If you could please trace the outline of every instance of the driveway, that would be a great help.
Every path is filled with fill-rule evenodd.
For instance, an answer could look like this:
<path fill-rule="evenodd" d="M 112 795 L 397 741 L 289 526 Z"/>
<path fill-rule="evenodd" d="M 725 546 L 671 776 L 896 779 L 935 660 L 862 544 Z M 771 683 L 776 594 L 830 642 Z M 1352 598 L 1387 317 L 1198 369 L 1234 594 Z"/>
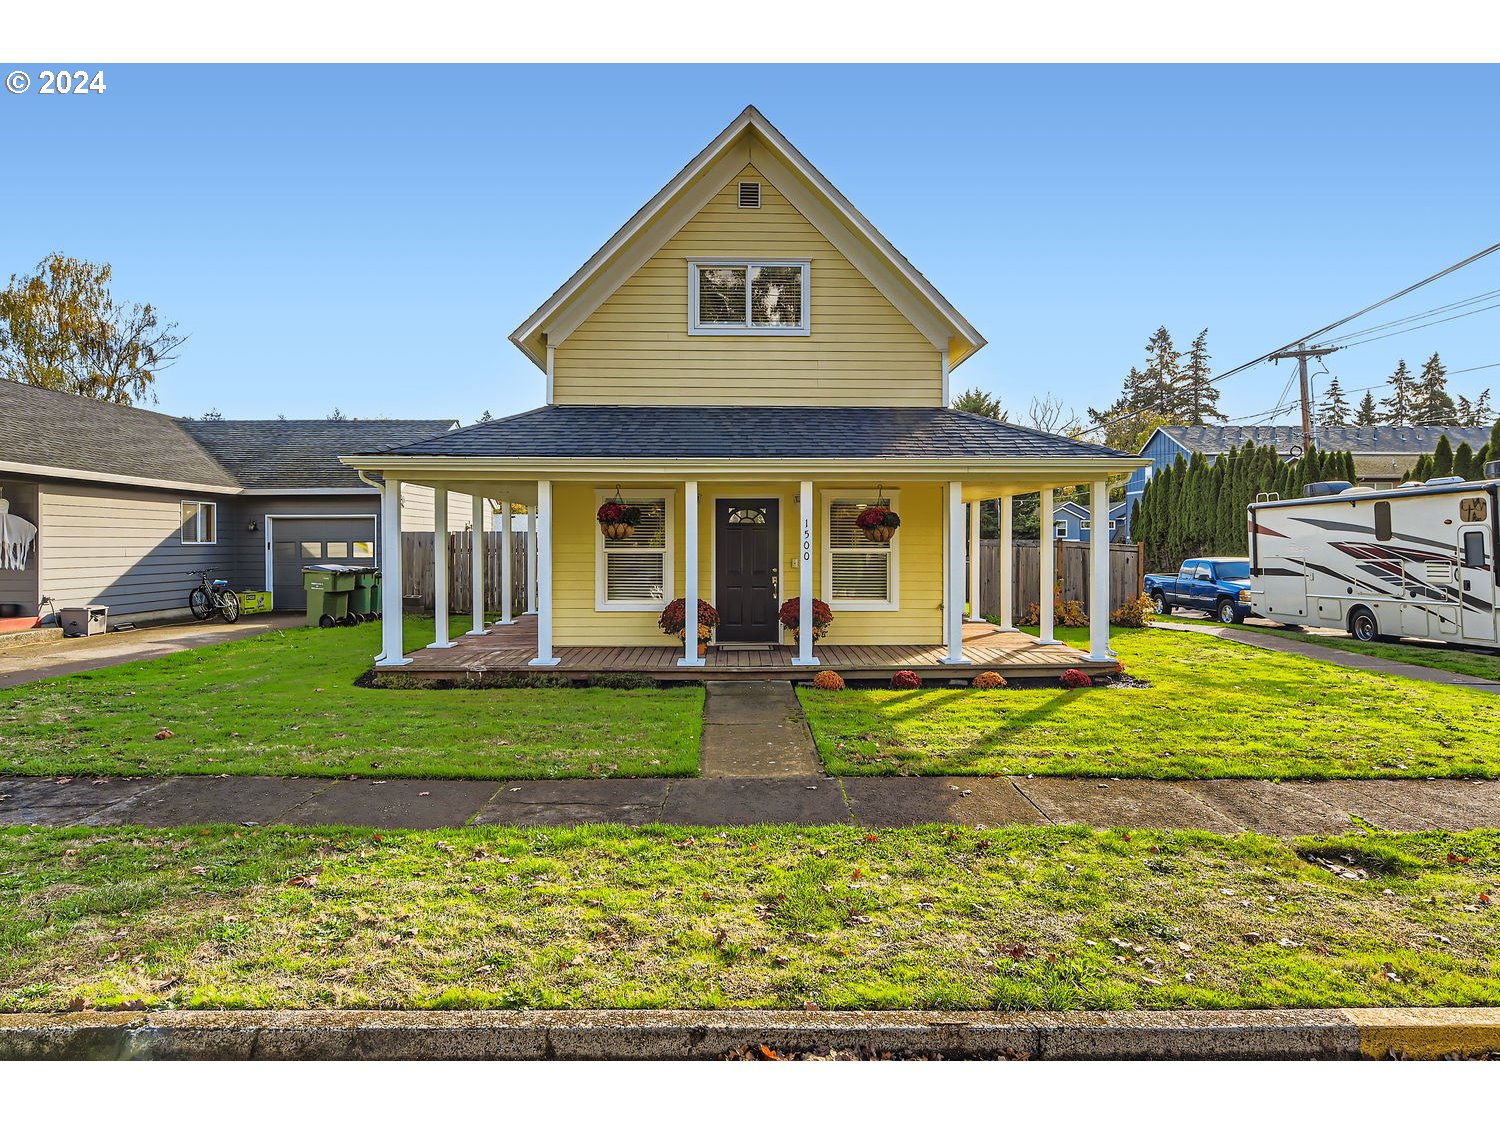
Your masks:
<path fill-rule="evenodd" d="M 113 632 L 94 637 L 66 638 L 8 646 L 0 645 L 0 688 L 13 687 L 47 678 L 158 657 L 299 625 L 305 620 L 300 614 L 247 615 L 231 626 L 221 620 L 205 623 L 192 622 Z"/>

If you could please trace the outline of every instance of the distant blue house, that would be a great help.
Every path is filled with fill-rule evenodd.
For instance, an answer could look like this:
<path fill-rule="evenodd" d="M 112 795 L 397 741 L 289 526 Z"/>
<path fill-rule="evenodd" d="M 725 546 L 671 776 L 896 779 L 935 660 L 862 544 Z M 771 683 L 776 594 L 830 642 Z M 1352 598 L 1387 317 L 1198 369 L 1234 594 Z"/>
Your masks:
<path fill-rule="evenodd" d="M 1440 436 L 1447 435 L 1455 450 L 1462 441 L 1477 449 L 1488 440 L 1489 427 L 1431 426 L 1315 426 L 1314 445 L 1325 451 L 1350 452 L 1354 458 L 1358 483 L 1379 489 L 1395 487 L 1405 472 L 1414 467 L 1419 455 L 1433 453 Z M 1152 464 L 1136 469 L 1126 484 L 1125 515 L 1120 524 L 1129 537 L 1129 513 L 1154 474 L 1175 462 L 1179 456 L 1188 460 L 1194 452 L 1202 453 L 1210 464 L 1229 449 L 1251 443 L 1274 446 L 1288 462 L 1301 455 L 1303 437 L 1299 426 L 1255 426 L 1201 425 L 1157 427 L 1143 446 L 1139 455 L 1150 458 Z"/>
<path fill-rule="evenodd" d="M 1068 500 L 1054 506 L 1053 536 L 1056 540 L 1088 543 L 1091 537 L 1092 523 L 1088 507 Z M 1113 503 L 1109 510 L 1109 541 L 1114 542 L 1125 542 L 1125 528 L 1128 509 L 1124 501 Z"/>

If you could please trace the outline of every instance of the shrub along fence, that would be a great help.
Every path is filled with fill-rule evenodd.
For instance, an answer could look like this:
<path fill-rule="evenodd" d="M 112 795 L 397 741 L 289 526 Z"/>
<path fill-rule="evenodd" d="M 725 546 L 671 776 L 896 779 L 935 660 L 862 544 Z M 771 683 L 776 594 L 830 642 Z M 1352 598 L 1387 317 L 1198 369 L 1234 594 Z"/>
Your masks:
<path fill-rule="evenodd" d="M 1116 610 L 1143 591 L 1143 556 L 1140 544 L 1110 544 L 1110 611 Z M 1089 574 L 1090 544 L 1058 540 L 1055 544 L 1057 559 L 1057 576 L 1061 582 L 1061 601 L 1079 601 L 1089 610 Z M 1040 603 L 1040 547 L 1036 541 L 1015 541 L 1013 545 L 1013 608 L 1018 618 L 1031 603 Z M 998 540 L 981 540 L 979 605 L 981 615 L 997 615 L 999 611 Z"/>
<path fill-rule="evenodd" d="M 409 599 L 407 608 L 430 614 L 435 610 L 434 582 L 434 535 L 424 532 L 402 532 L 402 565 L 404 592 Z M 471 573 L 471 534 L 466 531 L 451 531 L 448 537 L 449 609 L 452 614 L 472 614 Z M 485 611 L 497 614 L 501 612 L 501 531 L 484 532 L 485 548 Z M 526 534 L 516 532 L 512 537 L 512 604 L 515 614 L 525 610 Z"/>

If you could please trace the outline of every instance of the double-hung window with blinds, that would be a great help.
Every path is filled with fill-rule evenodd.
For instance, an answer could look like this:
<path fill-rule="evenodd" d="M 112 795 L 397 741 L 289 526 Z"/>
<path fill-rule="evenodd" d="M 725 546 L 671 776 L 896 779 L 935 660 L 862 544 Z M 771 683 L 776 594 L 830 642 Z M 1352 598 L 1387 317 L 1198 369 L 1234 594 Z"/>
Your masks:
<path fill-rule="evenodd" d="M 829 501 L 828 541 L 829 563 L 829 601 L 834 604 L 842 603 L 851 608 L 866 606 L 870 608 L 885 607 L 894 601 L 893 572 L 896 538 L 881 543 L 868 540 L 856 522 L 861 512 L 872 506 L 890 507 L 890 499 L 852 499 L 836 498 Z"/>
<path fill-rule="evenodd" d="M 602 606 L 625 608 L 657 608 L 665 605 L 671 564 L 666 497 L 647 498 L 629 497 L 626 502 L 640 509 L 641 519 L 630 538 L 607 539 L 600 535 L 600 602 Z"/>

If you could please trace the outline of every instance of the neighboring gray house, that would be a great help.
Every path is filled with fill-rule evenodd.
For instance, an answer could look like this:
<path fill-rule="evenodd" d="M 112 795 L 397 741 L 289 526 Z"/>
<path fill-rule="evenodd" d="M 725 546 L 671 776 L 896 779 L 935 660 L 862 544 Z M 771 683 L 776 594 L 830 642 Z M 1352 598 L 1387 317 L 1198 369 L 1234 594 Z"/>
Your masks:
<path fill-rule="evenodd" d="M 1054 507 L 1053 537 L 1058 541 L 1089 542 L 1092 534 L 1092 523 L 1088 506 L 1065 500 Z M 1110 542 L 1125 542 L 1127 506 L 1123 500 L 1111 504 L 1108 515 L 1108 533 Z"/>
<path fill-rule="evenodd" d="M 1490 427 L 1376 425 L 1372 426 L 1314 426 L 1314 445 L 1325 451 L 1350 452 L 1355 459 L 1357 483 L 1380 489 L 1396 487 L 1405 472 L 1415 467 L 1419 455 L 1433 453 L 1440 436 L 1447 435 L 1454 450 L 1465 440 L 1476 451 L 1489 440 Z M 1131 506 L 1139 499 L 1152 476 L 1181 457 L 1188 460 L 1197 451 L 1211 463 L 1232 448 L 1249 444 L 1275 447 L 1287 461 L 1301 455 L 1303 438 L 1300 426 L 1173 425 L 1157 427 L 1146 441 L 1139 455 L 1150 458 L 1152 463 L 1134 471 L 1126 485 L 1126 531 Z"/>
<path fill-rule="evenodd" d="M 90 604 L 108 605 L 111 620 L 150 621 L 186 616 L 191 570 L 208 567 L 239 589 L 271 589 L 276 610 L 301 610 L 305 605 L 300 573 L 303 563 L 379 561 L 378 492 L 337 459 L 345 453 L 398 446 L 440 435 L 456 425 L 453 420 L 347 421 L 190 421 L 0 379 L 0 494 L 9 501 L 11 514 L 38 527 L 23 569 L 7 568 L 0 558 L 0 615 L 46 621 L 57 608 Z M 417 531 L 433 527 L 432 492 L 415 486 L 402 486 L 403 526 Z M 450 501 L 450 527 L 463 529 L 471 517 L 467 496 Z"/>

